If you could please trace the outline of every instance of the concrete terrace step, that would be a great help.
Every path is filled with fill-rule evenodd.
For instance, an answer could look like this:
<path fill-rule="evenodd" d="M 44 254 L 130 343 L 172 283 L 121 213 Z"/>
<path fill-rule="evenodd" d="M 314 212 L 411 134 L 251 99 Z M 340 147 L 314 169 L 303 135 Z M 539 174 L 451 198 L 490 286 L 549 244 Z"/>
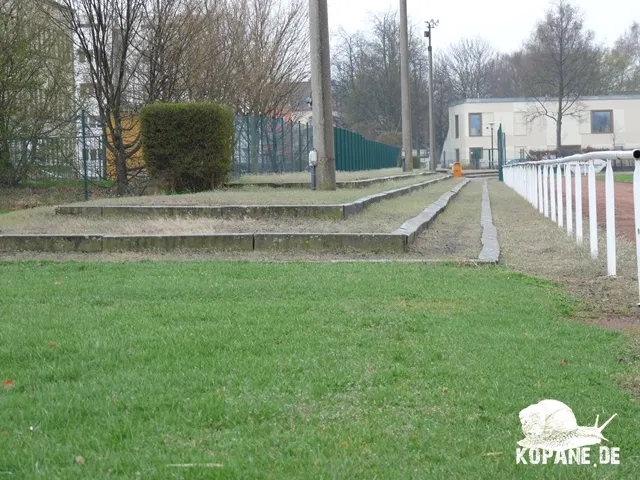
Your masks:
<path fill-rule="evenodd" d="M 364 188 L 379 183 L 396 180 L 400 180 L 422 176 L 432 175 L 436 172 L 423 172 L 415 174 L 406 174 L 375 178 L 349 181 L 336 181 L 336 188 Z M 224 187 L 231 188 L 240 188 L 248 186 L 255 187 L 287 188 L 304 189 L 311 188 L 311 183 L 310 182 L 255 182 L 251 183 L 233 182 L 227 183 Z"/>
<path fill-rule="evenodd" d="M 72 205 L 56 207 L 55 211 L 57 215 L 98 216 L 119 216 L 168 217 L 197 217 L 230 219 L 245 218 L 255 219 L 285 217 L 297 217 L 335 219 L 344 219 L 352 215 L 358 214 L 373 203 L 394 198 L 405 195 L 438 182 L 451 178 L 451 175 L 367 196 L 350 203 L 330 205 L 255 205 L 251 206 L 243 205 L 215 206 L 173 206 L 169 205 L 155 206 L 128 206 L 118 205 L 76 206 Z"/>
<path fill-rule="evenodd" d="M 62 253 L 75 252 L 93 253 L 102 252 L 148 252 L 197 251 L 201 252 L 222 251 L 280 250 L 325 251 L 339 251 L 350 250 L 372 252 L 389 252 L 400 253 L 407 252 L 409 244 L 415 237 L 416 233 L 433 219 L 441 211 L 445 208 L 449 200 L 471 181 L 465 180 L 455 186 L 426 209 L 422 214 L 407 222 L 399 229 L 389 234 L 365 233 L 255 233 L 180 235 L 114 235 L 12 234 L 0 235 L 0 252 L 32 251 Z"/>

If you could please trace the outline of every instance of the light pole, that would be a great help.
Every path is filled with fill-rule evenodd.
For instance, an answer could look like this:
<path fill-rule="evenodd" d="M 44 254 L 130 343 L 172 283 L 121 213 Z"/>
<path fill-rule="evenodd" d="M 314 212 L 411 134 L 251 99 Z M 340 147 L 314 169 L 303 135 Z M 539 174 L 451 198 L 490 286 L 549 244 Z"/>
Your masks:
<path fill-rule="evenodd" d="M 425 32 L 425 37 L 429 39 L 428 49 L 429 71 L 429 146 L 430 168 L 431 171 L 435 171 L 436 167 L 435 151 L 435 135 L 433 107 L 433 66 L 432 39 L 431 30 L 437 26 L 440 20 L 434 20 L 432 19 L 427 22 L 427 29 Z"/>
<path fill-rule="evenodd" d="M 313 119 L 314 147 L 317 154 L 317 189 L 322 190 L 336 190 L 335 153 L 331 89 L 330 55 L 327 0 L 309 0 L 310 43 L 311 51 L 310 55 L 312 94 L 311 104 Z"/>
<path fill-rule="evenodd" d="M 413 171 L 412 138 L 411 112 L 410 95 L 410 82 L 409 61 L 408 54 L 409 50 L 408 45 L 408 30 L 407 7 L 407 0 L 400 0 L 400 46 L 401 68 L 401 89 L 402 111 L 402 143 L 405 154 L 404 171 Z"/>
<path fill-rule="evenodd" d="M 493 166 L 494 156 L 493 152 L 494 150 L 494 128 L 495 122 L 487 122 L 489 123 L 489 127 L 491 131 L 491 148 L 489 158 L 491 167 Z"/>

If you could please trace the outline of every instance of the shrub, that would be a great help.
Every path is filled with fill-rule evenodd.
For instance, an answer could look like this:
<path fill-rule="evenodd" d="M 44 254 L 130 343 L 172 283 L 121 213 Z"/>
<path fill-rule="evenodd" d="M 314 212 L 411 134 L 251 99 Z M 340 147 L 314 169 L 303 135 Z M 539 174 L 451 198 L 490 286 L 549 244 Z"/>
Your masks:
<path fill-rule="evenodd" d="M 142 148 L 149 175 L 155 179 L 166 189 L 177 192 L 210 190 L 226 182 L 233 167 L 233 149 L 234 127 L 233 114 L 230 109 L 216 104 L 197 104 L 153 104 L 144 107 L 140 112 Z"/>

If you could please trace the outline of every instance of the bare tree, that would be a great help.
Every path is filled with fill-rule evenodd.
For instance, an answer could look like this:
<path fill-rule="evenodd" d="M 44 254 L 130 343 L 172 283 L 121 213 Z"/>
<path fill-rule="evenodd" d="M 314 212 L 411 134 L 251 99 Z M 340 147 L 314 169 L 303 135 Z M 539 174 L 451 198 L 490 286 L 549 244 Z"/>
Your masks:
<path fill-rule="evenodd" d="M 39 5 L 30 0 L 0 0 L 0 185 L 15 185 L 26 179 L 37 169 L 47 168 L 47 161 L 67 162 L 75 150 L 75 113 L 73 101 L 74 80 L 73 75 L 72 46 L 69 32 L 56 29 L 48 19 L 56 17 L 59 21 L 62 11 L 54 2 Z M 64 145 L 70 141 L 71 145 Z"/>
<path fill-rule="evenodd" d="M 245 49 L 244 36 L 246 31 L 245 12 L 243 6 L 231 0 L 202 0 L 200 8 L 200 18 L 197 24 L 197 31 L 188 54 L 188 63 L 183 66 L 187 92 L 187 98 L 191 101 L 207 101 L 225 104 L 235 107 L 238 94 L 243 86 L 237 77 L 241 71 Z"/>
<path fill-rule="evenodd" d="M 550 118 L 556 125 L 556 147 L 558 155 L 562 155 L 562 126 L 564 117 L 573 117 L 582 120 L 585 111 L 579 99 L 593 88 L 599 77 L 599 67 L 602 56 L 602 49 L 595 45 L 593 32 L 585 29 L 583 15 L 579 8 L 564 0 L 558 0 L 546 13 L 544 19 L 539 22 L 525 46 L 525 54 L 531 65 L 525 82 L 527 93 L 535 100 L 529 105 L 528 122 L 540 117 Z"/>
<path fill-rule="evenodd" d="M 237 108 L 244 113 L 259 115 L 280 114 L 290 101 L 300 82 L 308 77 L 309 68 L 308 59 L 308 5 L 302 0 L 294 0 L 287 2 L 280 0 L 243 0 L 246 4 L 244 51 L 243 69 L 238 80 L 244 85 L 237 101 Z"/>
<path fill-rule="evenodd" d="M 135 51 L 139 57 L 139 68 L 132 72 L 135 77 L 135 83 L 139 90 L 139 102 L 143 103 L 180 101 L 186 98 L 187 89 L 186 74 L 197 57 L 192 57 L 193 47 L 205 17 L 199 11 L 203 3 L 199 0 L 146 0 L 145 5 L 144 18 L 141 24 L 141 31 L 133 45 Z"/>
<path fill-rule="evenodd" d="M 605 58 L 605 74 L 603 80 L 607 93 L 619 94 L 640 93 L 640 24 L 634 21 L 629 28 L 617 39 L 612 49 L 607 54 Z"/>
<path fill-rule="evenodd" d="M 127 194 L 129 180 L 127 162 L 140 148 L 139 135 L 132 140 L 127 140 L 130 136 L 128 131 L 133 127 L 123 120 L 127 112 L 135 106 L 128 103 L 126 95 L 137 68 L 133 45 L 139 38 L 141 25 L 145 11 L 145 0 L 59 0 L 62 5 L 66 7 L 64 18 L 65 27 L 70 28 L 74 33 L 77 46 L 86 56 L 90 71 L 90 76 L 105 135 L 108 139 L 107 148 L 113 155 L 115 165 L 117 195 Z"/>
<path fill-rule="evenodd" d="M 489 97 L 491 92 L 496 68 L 498 61 L 498 53 L 486 40 L 479 37 L 464 39 L 446 49 L 446 55 L 441 59 L 445 62 L 450 78 L 451 86 L 454 96 L 458 99 Z"/>
<path fill-rule="evenodd" d="M 400 34 L 398 13 L 392 10 L 382 14 L 372 16 L 372 31 L 368 34 L 360 32 L 350 34 L 342 30 L 337 33 L 332 57 L 333 63 L 334 98 L 348 127 L 368 137 L 394 143 L 401 126 L 400 83 Z M 426 140 L 428 127 L 427 121 L 428 105 L 428 63 L 426 55 L 427 50 L 419 29 L 410 25 L 409 34 L 409 47 L 413 137 L 415 146 L 421 147 L 420 139 Z"/>

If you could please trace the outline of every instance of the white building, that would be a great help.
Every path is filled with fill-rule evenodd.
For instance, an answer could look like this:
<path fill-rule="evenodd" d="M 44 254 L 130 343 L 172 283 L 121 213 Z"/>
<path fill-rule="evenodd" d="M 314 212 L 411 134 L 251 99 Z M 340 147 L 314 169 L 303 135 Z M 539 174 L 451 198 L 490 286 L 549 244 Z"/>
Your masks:
<path fill-rule="evenodd" d="M 556 122 L 551 118 L 543 116 L 534 117 L 533 112 L 541 107 L 535 100 L 522 98 L 493 98 L 489 99 L 469 99 L 453 104 L 449 109 L 449 129 L 440 159 L 442 164 L 451 165 L 455 160 L 467 165 L 477 158 L 481 167 L 497 166 L 497 131 L 501 125 L 506 138 L 506 160 L 525 157 L 530 150 L 556 150 Z M 640 147 L 640 95 L 582 97 L 573 112 L 577 115 L 563 117 L 562 126 L 562 144 L 565 154 L 576 153 L 586 148 L 603 149 L 630 149 Z M 551 100 L 543 105 L 553 112 L 558 106 Z"/>

